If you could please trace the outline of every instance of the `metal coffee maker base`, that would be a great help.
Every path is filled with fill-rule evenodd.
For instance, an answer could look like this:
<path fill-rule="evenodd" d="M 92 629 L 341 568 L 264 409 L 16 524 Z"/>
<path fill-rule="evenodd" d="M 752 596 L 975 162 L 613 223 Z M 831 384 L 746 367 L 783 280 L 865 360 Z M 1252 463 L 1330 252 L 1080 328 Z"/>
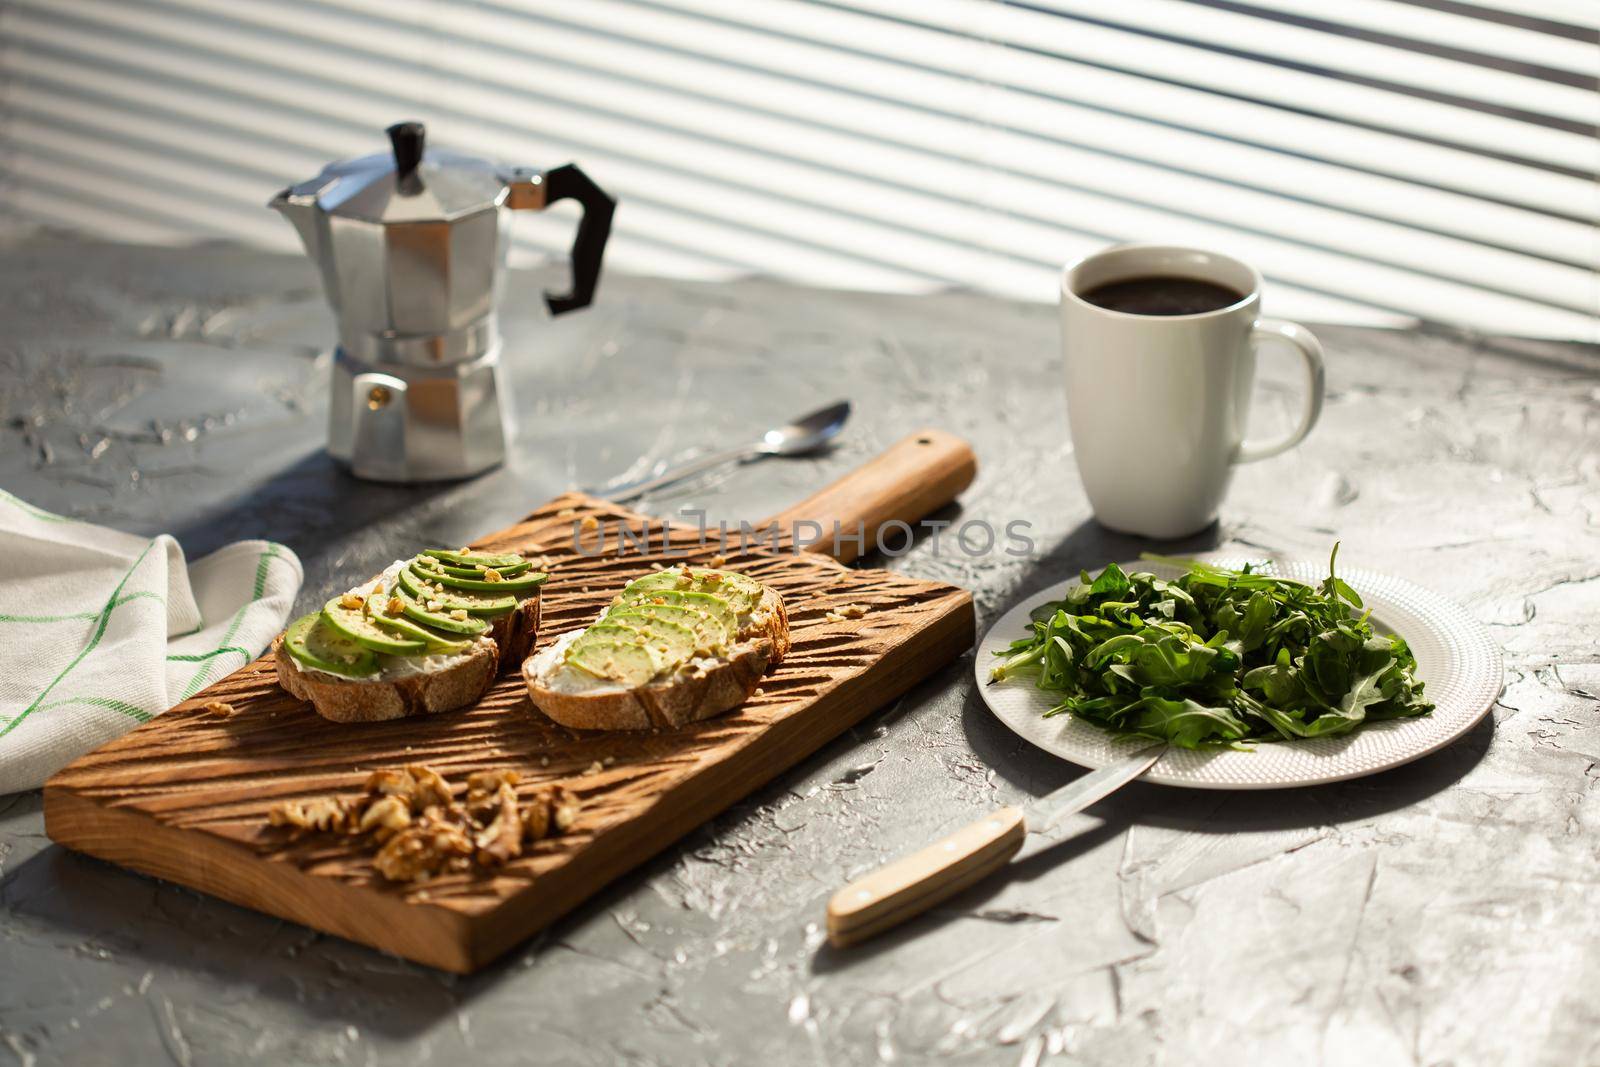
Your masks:
<path fill-rule="evenodd" d="M 379 368 L 354 359 L 342 348 L 336 350 L 332 371 L 328 450 L 333 457 L 349 465 L 354 476 L 375 481 L 402 483 L 458 479 L 475 475 L 503 462 L 511 426 L 505 412 L 506 400 L 498 380 L 499 344 L 473 361 L 439 368 L 408 367 L 385 363 Z"/>

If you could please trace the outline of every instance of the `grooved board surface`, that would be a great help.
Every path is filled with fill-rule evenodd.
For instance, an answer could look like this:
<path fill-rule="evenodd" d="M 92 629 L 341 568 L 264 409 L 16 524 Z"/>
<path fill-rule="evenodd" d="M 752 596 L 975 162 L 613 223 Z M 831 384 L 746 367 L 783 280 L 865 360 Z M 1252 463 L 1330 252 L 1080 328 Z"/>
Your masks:
<path fill-rule="evenodd" d="M 464 972 L 480 966 L 966 650 L 975 639 L 971 596 L 958 589 L 877 570 L 849 570 L 829 558 L 760 549 L 727 556 L 728 567 L 749 573 L 784 595 L 794 648 L 742 709 L 675 732 L 577 733 L 556 725 L 533 709 L 519 674 L 509 671 L 476 707 L 380 724 L 331 723 L 279 688 L 269 657 L 263 657 L 170 711 L 58 772 L 45 789 L 49 836 L 69 847 L 439 967 Z M 355 839 L 316 834 L 299 838 L 266 825 L 267 808 L 281 799 L 358 791 L 371 769 L 415 762 L 431 765 L 457 786 L 475 769 L 516 768 L 526 793 L 557 780 L 577 792 L 584 806 L 572 833 L 536 843 L 525 856 L 496 871 L 441 876 L 418 886 L 395 886 L 374 875 L 370 852 Z M 669 526 L 575 493 L 558 499 L 474 547 L 548 558 L 539 646 L 591 620 L 625 582 L 658 564 L 705 563 L 722 551 L 693 528 Z M 649 530 L 651 555 L 617 551 L 624 526 L 637 538 Z M 850 603 L 868 608 L 861 618 L 830 621 L 827 614 Z M 214 699 L 233 704 L 236 715 L 222 719 L 202 709 Z"/>

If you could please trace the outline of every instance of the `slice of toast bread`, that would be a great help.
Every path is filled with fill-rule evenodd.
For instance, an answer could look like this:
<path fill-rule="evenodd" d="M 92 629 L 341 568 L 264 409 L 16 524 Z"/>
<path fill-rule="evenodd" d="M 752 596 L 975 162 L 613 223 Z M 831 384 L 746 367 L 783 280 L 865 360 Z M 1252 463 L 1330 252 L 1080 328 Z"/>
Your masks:
<path fill-rule="evenodd" d="M 467 652 L 451 658 L 445 666 L 392 678 L 342 678 L 320 671 L 306 670 L 283 647 L 282 634 L 272 642 L 274 660 L 280 685 L 298 699 L 309 701 L 322 717 L 344 723 L 380 721 L 453 710 L 476 702 L 486 693 L 502 670 L 524 660 L 533 646 L 540 618 L 540 598 L 537 592 L 520 601 L 515 610 L 492 619 L 490 630 Z"/>
<path fill-rule="evenodd" d="M 639 730 L 674 728 L 721 714 L 743 703 L 753 694 L 766 670 L 781 661 L 791 648 L 788 621 L 782 598 L 769 587 L 727 654 L 708 664 L 700 660 L 664 679 L 634 688 L 601 685 L 574 691 L 552 684 L 555 673 L 563 669 L 565 646 L 577 632 L 564 636 L 522 665 L 532 703 L 549 718 L 569 728 L 591 730 Z"/>

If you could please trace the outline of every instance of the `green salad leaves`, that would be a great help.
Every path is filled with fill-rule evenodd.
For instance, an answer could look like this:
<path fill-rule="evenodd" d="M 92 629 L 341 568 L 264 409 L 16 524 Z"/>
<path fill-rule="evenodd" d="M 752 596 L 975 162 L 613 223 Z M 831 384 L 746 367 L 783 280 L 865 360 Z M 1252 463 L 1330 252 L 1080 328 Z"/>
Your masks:
<path fill-rule="evenodd" d="M 1094 579 L 1086 572 L 1065 598 L 1034 610 L 1030 634 L 1012 643 L 990 675 L 994 681 L 1032 675 L 1038 687 L 1062 698 L 1046 715 L 1068 713 L 1122 736 L 1157 739 L 1190 749 L 1346 734 L 1374 721 L 1428 714 L 1432 710 L 1415 675 L 1415 659 L 1401 636 L 1375 634 L 1358 594 L 1334 574 L 1338 544 L 1330 556 L 1328 577 L 1316 588 L 1289 579 L 1146 555 L 1145 559 L 1185 566 L 1188 572 L 1170 582 L 1144 571 L 1127 574 L 1113 562 Z"/>

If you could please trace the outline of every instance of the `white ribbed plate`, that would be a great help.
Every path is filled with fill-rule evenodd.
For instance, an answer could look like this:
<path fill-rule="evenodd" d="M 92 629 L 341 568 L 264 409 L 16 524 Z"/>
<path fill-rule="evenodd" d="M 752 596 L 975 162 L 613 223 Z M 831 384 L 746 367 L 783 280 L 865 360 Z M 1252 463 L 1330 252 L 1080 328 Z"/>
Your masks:
<path fill-rule="evenodd" d="M 1363 598 L 1377 630 L 1399 633 L 1413 649 L 1426 696 L 1437 706 L 1430 716 L 1377 723 L 1347 736 L 1260 744 L 1252 751 L 1193 751 L 1171 748 L 1143 778 L 1149 782 L 1209 789 L 1266 789 L 1296 787 L 1344 780 L 1383 771 L 1434 752 L 1464 735 L 1490 710 L 1503 685 L 1502 655 L 1485 628 L 1454 602 L 1407 581 L 1367 570 L 1341 571 L 1341 575 Z M 1042 713 L 1059 701 L 1024 677 L 989 685 L 988 671 L 999 661 L 995 654 L 1028 632 L 1030 610 L 1061 597 L 1079 582 L 1075 579 L 1040 591 L 1003 616 L 981 640 L 975 662 L 979 691 L 994 714 L 1017 734 L 1046 751 L 1086 767 L 1099 768 L 1123 758 L 1149 741 L 1115 741 L 1108 732 L 1066 714 L 1046 719 Z M 1233 569 L 1252 562 L 1257 570 L 1318 585 L 1326 574 L 1326 563 L 1206 557 L 1210 562 Z M 1177 577 L 1183 568 L 1149 562 L 1121 563 L 1125 571 L 1146 570 L 1166 578 Z"/>

